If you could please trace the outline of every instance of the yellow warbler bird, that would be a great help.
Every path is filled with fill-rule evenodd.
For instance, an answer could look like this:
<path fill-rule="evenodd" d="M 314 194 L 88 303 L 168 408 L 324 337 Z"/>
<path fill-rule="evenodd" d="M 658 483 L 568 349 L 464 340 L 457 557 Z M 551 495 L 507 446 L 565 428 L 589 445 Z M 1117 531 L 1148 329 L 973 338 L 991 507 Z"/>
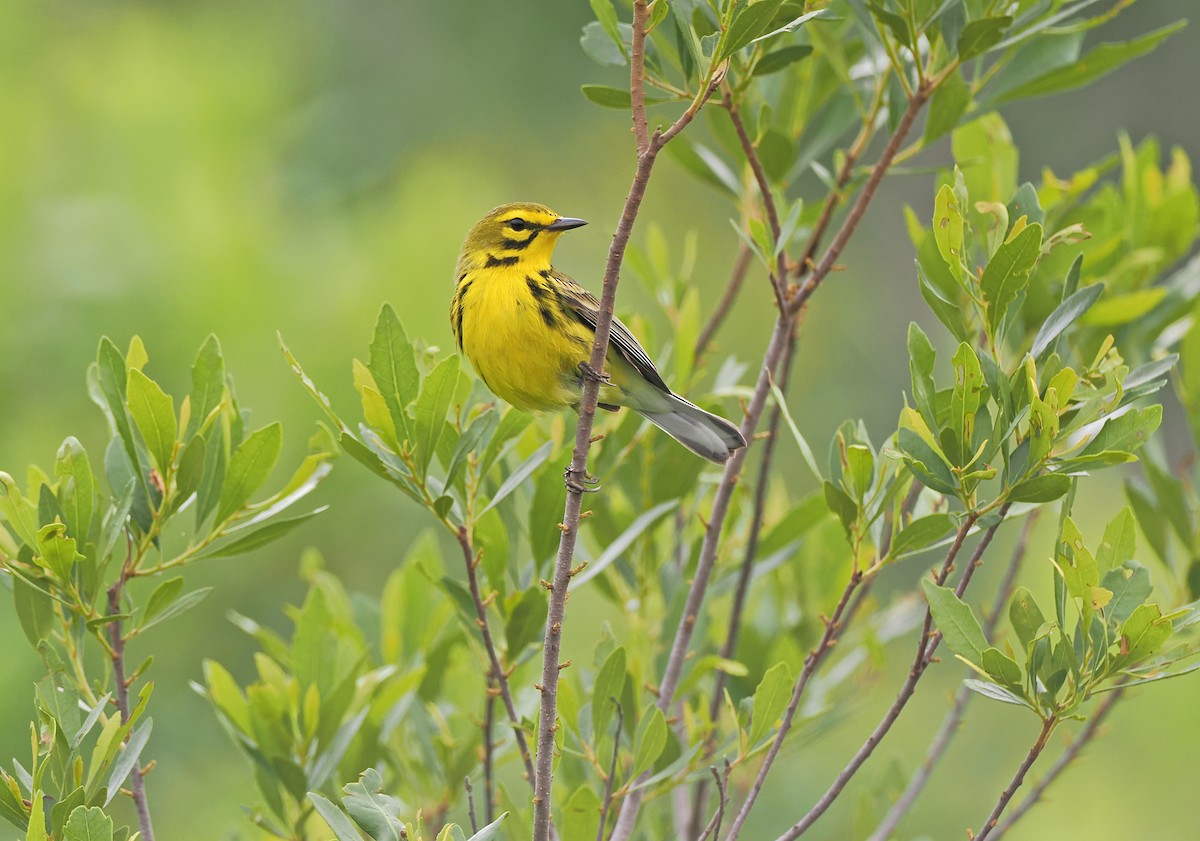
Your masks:
<path fill-rule="evenodd" d="M 559 216 L 543 205 L 516 202 L 492 210 L 468 232 L 456 269 L 457 284 L 451 307 L 451 324 L 457 343 L 489 390 L 521 410 L 532 411 L 578 408 L 600 306 L 593 295 L 551 265 L 553 249 L 562 232 L 585 225 L 585 220 Z M 723 463 L 746 442 L 736 425 L 701 409 L 671 391 L 638 341 L 619 320 L 613 320 L 599 400 L 600 407 L 612 411 L 628 406 L 695 453 L 715 463 Z"/>

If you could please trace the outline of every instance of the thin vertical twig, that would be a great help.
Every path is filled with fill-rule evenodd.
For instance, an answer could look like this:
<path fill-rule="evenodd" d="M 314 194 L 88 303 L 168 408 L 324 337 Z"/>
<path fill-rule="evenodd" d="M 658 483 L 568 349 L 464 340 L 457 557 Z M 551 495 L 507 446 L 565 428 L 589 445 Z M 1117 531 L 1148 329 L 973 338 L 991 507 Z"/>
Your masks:
<path fill-rule="evenodd" d="M 585 369 L 573 455 L 567 474 L 567 490 L 559 547 L 556 557 L 544 636 L 542 679 L 537 686 L 540 696 L 534 802 L 533 841 L 547 841 L 551 831 L 551 796 L 553 777 L 554 736 L 557 729 L 557 695 L 564 616 L 582 510 L 583 493 L 596 410 L 610 335 L 621 266 L 658 152 L 688 125 L 711 96 L 724 75 L 711 68 L 704 87 L 689 106 L 668 129 L 649 134 L 645 113 L 644 82 L 645 42 L 648 13 L 646 0 L 634 0 L 630 62 L 630 87 L 634 130 L 637 146 L 637 166 L 609 251 L 590 357 Z"/>
<path fill-rule="evenodd" d="M 122 622 L 118 619 L 110 623 L 108 629 L 111 651 L 111 657 L 117 704 L 122 723 L 128 722 L 130 717 L 129 692 L 130 681 L 126 678 L 125 659 L 125 638 L 122 633 Z M 139 760 L 130 773 L 130 786 L 140 829 L 142 841 L 154 841 L 154 834 L 144 782 L 146 770 Z M 108 601 L 109 615 L 116 616 L 121 614 L 123 590 L 131 570 L 131 563 L 127 559 L 117 580 L 108 588 Z"/>
<path fill-rule="evenodd" d="M 479 561 L 475 554 L 470 534 L 465 526 L 460 526 L 455 533 L 462 552 L 466 568 L 469 590 L 475 607 L 476 621 L 489 661 L 489 683 L 494 681 L 507 712 L 528 778 L 532 785 L 534 769 L 524 729 L 521 725 L 521 719 L 516 709 L 507 674 L 501 662 L 487 619 L 487 608 L 479 587 L 477 570 Z M 485 765 L 485 769 L 490 768 L 490 762 Z M 485 752 L 486 759 L 489 752 Z"/>
<path fill-rule="evenodd" d="M 887 841 L 905 814 L 912 808 L 960 727 L 965 710 L 973 693 L 964 682 L 958 690 L 951 707 L 944 718 L 922 761 L 915 771 L 906 788 L 867 841 Z M 1029 537 L 1040 509 L 1035 509 L 1026 519 L 997 592 L 990 613 L 984 618 L 983 629 L 985 639 L 992 638 L 1004 608 L 1012 594 L 1017 574 L 1027 549 Z"/>
<path fill-rule="evenodd" d="M 467 796 L 468 804 L 468 813 L 472 834 L 478 834 L 478 825 L 476 817 L 473 786 L 469 774 L 464 780 L 464 784 Z"/>
<path fill-rule="evenodd" d="M 710 767 L 710 771 L 713 777 L 718 793 L 718 802 L 712 817 L 697 841 L 707 841 L 710 837 L 715 839 L 719 837 L 724 813 L 728 800 L 726 783 L 730 770 L 730 765 L 726 761 L 723 775 L 717 771 L 715 767 Z"/>
<path fill-rule="evenodd" d="M 615 698 L 610 698 L 616 709 L 617 718 L 614 735 L 614 744 L 608 773 L 605 783 L 605 788 L 601 806 L 600 819 L 596 841 L 604 841 L 604 835 L 606 827 L 608 813 L 612 802 L 614 782 L 620 747 L 620 742 L 624 720 L 623 707 Z"/>
<path fill-rule="evenodd" d="M 975 841 L 985 841 L 996 826 L 1000 816 L 1011 799 L 1022 784 L 1027 773 L 1042 752 L 1058 721 L 1057 717 L 1052 715 L 1044 720 L 1040 733 L 1024 759 L 1021 763 L 1009 784 L 1002 793 L 992 811 L 975 837 Z"/>
<path fill-rule="evenodd" d="M 489 684 L 489 690 L 485 705 L 484 738 L 484 755 L 483 764 L 484 768 L 485 798 L 485 824 L 493 823 L 494 817 L 495 789 L 494 776 L 494 744 L 493 735 L 495 716 L 495 696 L 491 691 L 493 687 Z"/>
<path fill-rule="evenodd" d="M 1078 756 L 1083 749 L 1097 734 L 1101 726 L 1113 708 L 1121 699 L 1125 690 L 1121 686 L 1110 692 L 1099 704 L 1085 726 L 1063 751 L 1044 777 L 1036 783 L 1027 795 L 1003 822 L 999 823 L 991 834 L 992 841 L 997 841 L 1036 804 L 1042 799 L 1046 790 Z"/>

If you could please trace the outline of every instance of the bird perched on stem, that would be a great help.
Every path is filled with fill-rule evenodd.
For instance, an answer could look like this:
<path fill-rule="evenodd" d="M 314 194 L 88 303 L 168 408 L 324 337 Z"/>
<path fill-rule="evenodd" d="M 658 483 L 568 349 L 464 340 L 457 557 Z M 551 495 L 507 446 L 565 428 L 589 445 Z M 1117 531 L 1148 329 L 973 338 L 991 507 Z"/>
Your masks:
<path fill-rule="evenodd" d="M 585 220 L 560 216 L 538 203 L 512 203 L 496 208 L 486 215 L 468 232 L 456 269 L 457 284 L 451 307 L 451 324 L 458 347 L 465 354 L 488 389 L 521 410 L 540 411 L 579 406 L 599 312 L 599 300 L 550 264 L 555 245 L 562 232 L 585 225 Z M 695 453 L 715 463 L 723 463 L 746 442 L 736 425 L 697 407 L 671 391 L 636 338 L 620 321 L 614 318 L 597 405 L 612 412 L 624 407 L 631 408 Z"/>

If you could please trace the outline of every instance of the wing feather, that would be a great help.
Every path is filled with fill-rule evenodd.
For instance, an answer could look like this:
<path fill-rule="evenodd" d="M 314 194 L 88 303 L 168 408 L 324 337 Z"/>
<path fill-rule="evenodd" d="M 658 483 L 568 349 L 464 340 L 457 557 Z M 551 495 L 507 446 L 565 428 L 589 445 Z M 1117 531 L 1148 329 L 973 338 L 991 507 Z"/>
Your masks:
<path fill-rule="evenodd" d="M 669 394 L 671 390 L 664 381 L 646 352 L 627 327 L 614 317 L 610 333 L 610 346 L 618 355 L 632 366 L 651 384 Z M 564 274 L 554 271 L 555 285 L 563 310 L 594 333 L 596 328 L 600 303 L 594 295 Z"/>

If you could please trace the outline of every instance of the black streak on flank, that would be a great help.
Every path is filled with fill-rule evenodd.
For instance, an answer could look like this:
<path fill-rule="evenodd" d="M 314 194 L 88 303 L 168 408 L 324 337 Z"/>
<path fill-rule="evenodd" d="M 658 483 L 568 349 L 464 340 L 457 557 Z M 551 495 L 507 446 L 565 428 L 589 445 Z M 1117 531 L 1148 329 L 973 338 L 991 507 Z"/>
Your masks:
<path fill-rule="evenodd" d="M 547 281 L 551 281 L 553 277 L 553 269 L 544 269 L 539 272 L 541 277 Z"/>
<path fill-rule="evenodd" d="M 473 281 L 467 281 L 458 289 L 454 297 L 453 304 L 457 328 L 455 334 L 460 352 L 463 350 L 463 329 L 462 324 L 465 307 L 465 297 L 472 285 Z"/>
<path fill-rule="evenodd" d="M 548 299 L 551 293 L 547 287 L 543 286 L 533 277 L 527 276 L 526 281 L 531 294 L 538 300 L 543 302 Z"/>
<path fill-rule="evenodd" d="M 502 266 L 511 266 L 516 264 L 521 259 L 517 255 L 501 258 L 488 254 L 485 264 L 485 268 L 490 268 Z"/>
<path fill-rule="evenodd" d="M 540 308 L 540 313 L 547 327 L 554 330 L 557 326 L 557 320 L 554 313 L 550 307 L 543 304 Z"/>

